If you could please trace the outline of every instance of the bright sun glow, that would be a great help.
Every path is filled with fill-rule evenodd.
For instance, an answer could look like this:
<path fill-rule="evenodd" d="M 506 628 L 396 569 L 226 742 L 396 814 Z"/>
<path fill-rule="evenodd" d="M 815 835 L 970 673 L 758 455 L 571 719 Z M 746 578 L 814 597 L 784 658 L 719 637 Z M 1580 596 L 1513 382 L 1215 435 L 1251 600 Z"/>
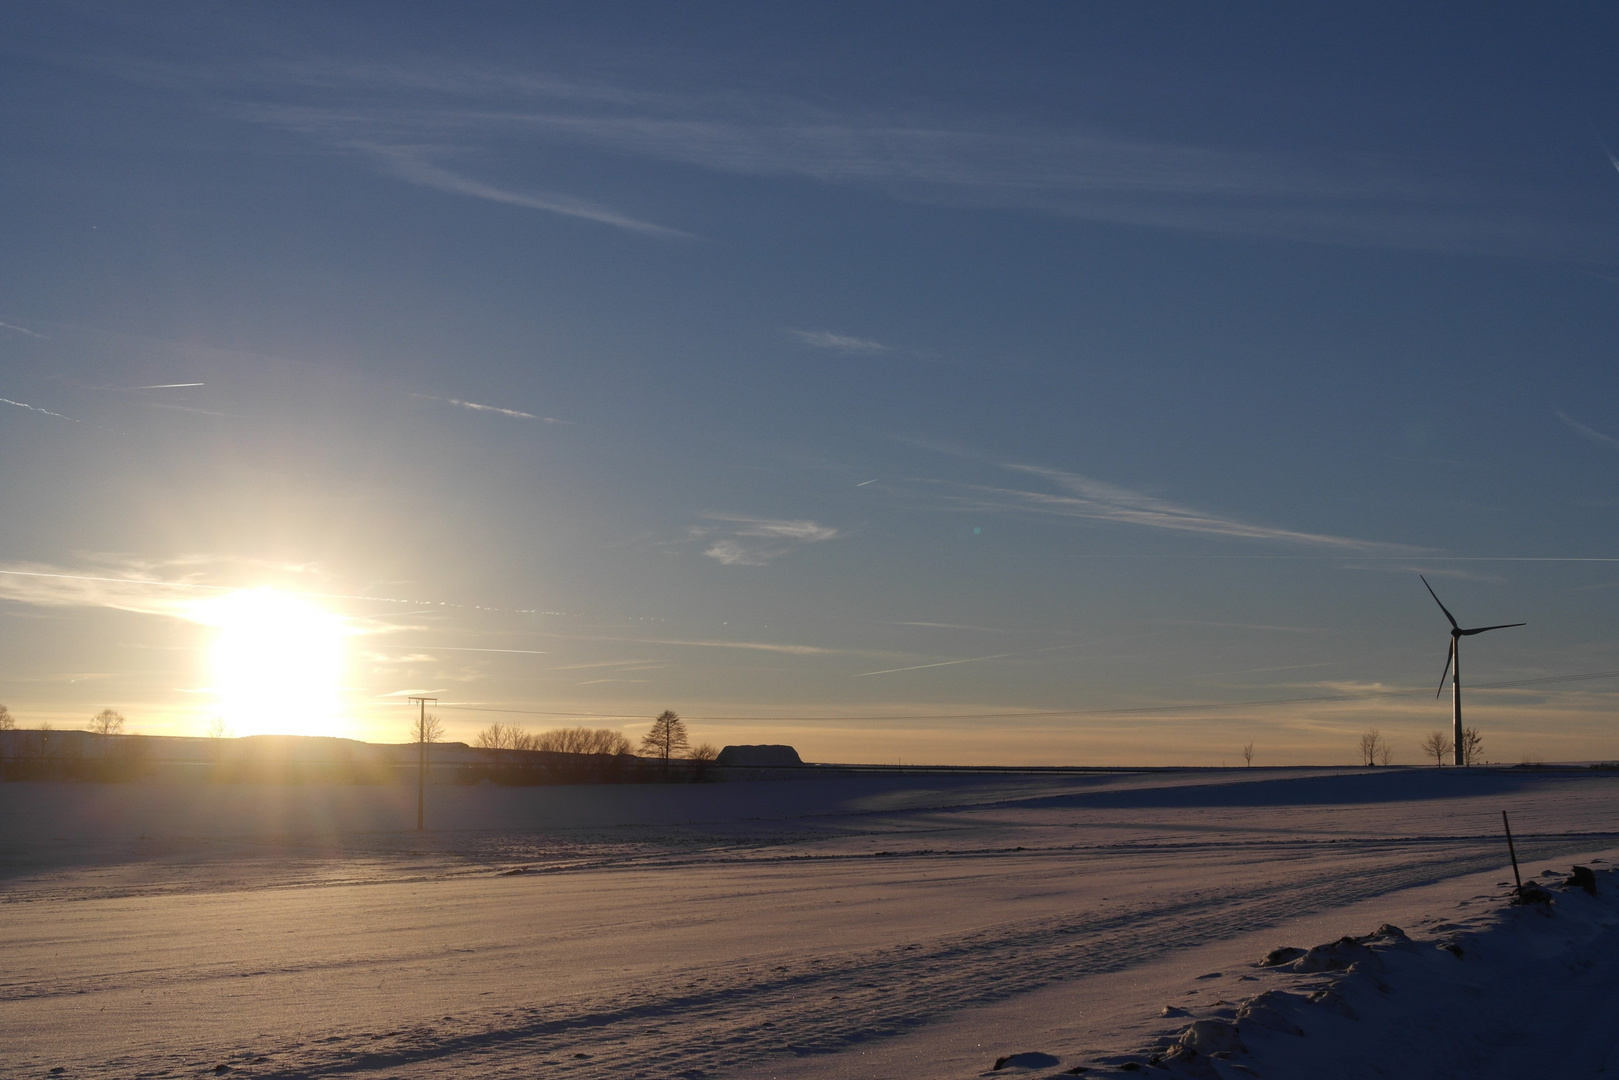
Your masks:
<path fill-rule="evenodd" d="M 237 592 L 209 602 L 199 616 L 217 629 L 212 651 L 213 680 L 219 713 L 231 734 L 341 734 L 342 718 L 341 700 L 346 664 L 346 627 L 343 619 L 299 597 L 264 588 Z"/>

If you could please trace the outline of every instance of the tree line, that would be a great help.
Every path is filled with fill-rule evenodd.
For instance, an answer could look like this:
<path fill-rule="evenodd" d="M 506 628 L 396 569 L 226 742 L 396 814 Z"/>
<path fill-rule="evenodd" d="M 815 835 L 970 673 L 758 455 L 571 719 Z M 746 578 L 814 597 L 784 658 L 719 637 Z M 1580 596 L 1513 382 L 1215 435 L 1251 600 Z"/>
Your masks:
<path fill-rule="evenodd" d="M 1392 764 L 1393 747 L 1379 730 L 1371 728 L 1361 736 L 1359 746 L 1362 763 L 1367 766 Z M 1455 744 L 1450 734 L 1442 730 L 1430 732 L 1419 742 L 1419 749 L 1424 759 L 1432 757 L 1437 766 L 1442 768 L 1455 749 Z M 1483 736 L 1475 727 L 1464 727 L 1462 734 L 1462 758 L 1464 766 L 1471 766 L 1481 760 Z"/>
<path fill-rule="evenodd" d="M 105 708 L 92 716 L 86 726 L 86 730 L 99 735 L 121 734 L 125 726 L 125 719 L 122 714 L 110 708 Z M 16 720 L 5 704 L 0 703 L 0 731 L 17 730 Z M 47 721 L 41 723 L 36 730 L 47 732 L 54 730 L 53 725 Z"/>
<path fill-rule="evenodd" d="M 632 754 L 635 746 L 624 733 L 615 729 L 572 727 L 530 732 L 515 724 L 497 722 L 489 725 L 477 734 L 473 745 L 483 749 L 530 751 L 619 757 Z M 719 752 L 712 744 L 704 742 L 692 747 L 684 721 L 672 710 L 666 710 L 655 719 L 639 745 L 641 752 L 666 764 L 672 761 L 712 762 Z"/>

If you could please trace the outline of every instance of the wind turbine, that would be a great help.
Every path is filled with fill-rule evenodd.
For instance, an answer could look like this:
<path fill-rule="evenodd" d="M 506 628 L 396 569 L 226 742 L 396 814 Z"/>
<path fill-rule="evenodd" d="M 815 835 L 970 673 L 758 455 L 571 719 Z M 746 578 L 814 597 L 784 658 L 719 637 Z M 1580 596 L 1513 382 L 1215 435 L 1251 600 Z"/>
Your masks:
<path fill-rule="evenodd" d="M 1490 630 L 1528 625 L 1525 623 L 1503 624 L 1467 629 L 1463 629 L 1439 599 L 1423 576 L 1419 576 L 1451 625 L 1451 640 L 1445 669 L 1436 692 L 1436 698 L 1442 693 L 1446 676 L 1452 677 L 1454 726 L 1454 765 L 1463 766 L 1463 731 L 1461 715 L 1461 696 L 1459 676 L 1459 641 L 1461 637 L 1479 634 Z"/>

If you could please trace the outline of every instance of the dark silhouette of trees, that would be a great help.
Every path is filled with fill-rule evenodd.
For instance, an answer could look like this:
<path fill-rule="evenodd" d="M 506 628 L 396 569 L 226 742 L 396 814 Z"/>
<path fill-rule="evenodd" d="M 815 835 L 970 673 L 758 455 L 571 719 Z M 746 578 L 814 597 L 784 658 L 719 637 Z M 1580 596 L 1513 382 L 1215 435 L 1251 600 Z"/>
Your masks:
<path fill-rule="evenodd" d="M 669 761 L 688 747 L 689 741 L 684 723 L 678 715 L 670 710 L 666 710 L 655 719 L 651 728 L 642 739 L 641 748 L 660 760 L 666 774 Z"/>
<path fill-rule="evenodd" d="M 615 729 L 596 729 L 578 727 L 552 730 L 535 735 L 533 749 L 553 752 L 617 756 L 631 753 L 632 745 L 627 736 Z"/>
<path fill-rule="evenodd" d="M 718 757 L 719 749 L 712 744 L 704 742 L 697 745 L 690 750 L 688 758 L 693 764 L 693 777 L 694 781 L 700 782 L 706 779 L 710 768 Z"/>
<path fill-rule="evenodd" d="M 518 726 L 496 722 L 483 729 L 476 737 L 475 746 L 486 749 L 508 749 L 525 750 L 532 749 L 533 737 Z"/>
<path fill-rule="evenodd" d="M 1462 756 L 1464 766 L 1471 766 L 1478 758 L 1481 752 L 1483 738 L 1481 733 L 1476 729 L 1471 727 L 1465 727 L 1462 734 Z"/>
<path fill-rule="evenodd" d="M 1444 731 L 1434 731 L 1425 736 L 1420 745 L 1420 749 L 1424 755 L 1433 757 L 1438 767 L 1443 768 L 1444 760 L 1453 750 L 1453 744 L 1451 739 Z"/>
<path fill-rule="evenodd" d="M 476 736 L 475 745 L 485 749 L 504 749 L 561 753 L 616 756 L 631 753 L 632 743 L 623 733 L 613 729 L 595 729 L 583 727 L 565 728 L 536 733 L 530 733 L 515 725 L 492 723 Z"/>
<path fill-rule="evenodd" d="M 16 724 L 8 709 L 4 704 L 0 704 L 0 731 L 7 731 L 16 729 Z"/>
<path fill-rule="evenodd" d="M 92 717 L 87 727 L 91 732 L 103 736 L 121 733 L 125 724 L 125 719 L 121 714 L 110 708 L 105 708 Z"/>
<path fill-rule="evenodd" d="M 1254 743 L 1251 741 L 1244 745 L 1242 753 L 1246 766 L 1251 767 L 1254 754 Z"/>

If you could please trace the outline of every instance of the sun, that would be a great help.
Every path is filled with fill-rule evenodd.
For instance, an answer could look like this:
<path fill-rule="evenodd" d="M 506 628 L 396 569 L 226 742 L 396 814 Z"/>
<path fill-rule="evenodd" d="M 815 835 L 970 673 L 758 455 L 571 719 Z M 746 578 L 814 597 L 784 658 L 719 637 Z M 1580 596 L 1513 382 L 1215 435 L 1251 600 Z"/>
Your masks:
<path fill-rule="evenodd" d="M 344 619 L 300 597 L 266 588 L 234 592 L 205 604 L 199 620 L 216 627 L 211 656 L 213 683 L 219 714 L 232 734 L 339 734 L 343 723 L 341 704 L 347 664 L 347 630 Z"/>

